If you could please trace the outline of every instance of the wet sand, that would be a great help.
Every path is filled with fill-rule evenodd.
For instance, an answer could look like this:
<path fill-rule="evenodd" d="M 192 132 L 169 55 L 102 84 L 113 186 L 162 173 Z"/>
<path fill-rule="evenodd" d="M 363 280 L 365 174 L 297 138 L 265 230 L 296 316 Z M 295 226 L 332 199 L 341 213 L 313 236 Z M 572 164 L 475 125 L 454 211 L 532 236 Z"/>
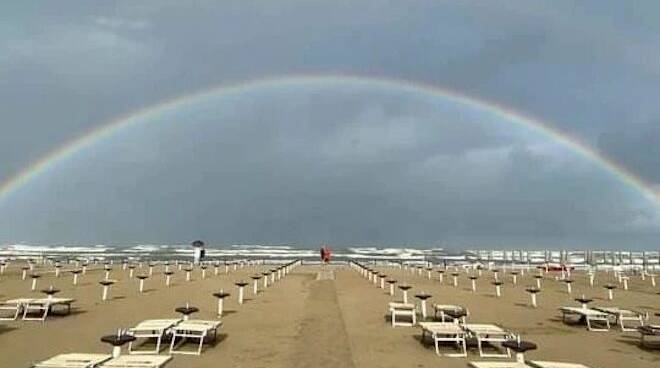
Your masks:
<path fill-rule="evenodd" d="M 128 328 L 145 319 L 179 317 L 173 309 L 186 303 L 201 308 L 192 318 L 216 319 L 216 299 L 211 294 L 222 289 L 233 294 L 225 300 L 226 313 L 216 342 L 206 346 L 201 356 L 175 355 L 168 367 L 373 367 L 467 367 L 467 361 L 480 360 L 475 348 L 470 348 L 466 358 L 437 357 L 431 344 L 421 344 L 419 327 L 391 328 L 387 316 L 387 303 L 392 300 L 386 290 L 378 288 L 347 267 L 331 267 L 330 277 L 318 277 L 320 266 L 299 266 L 287 277 L 254 297 L 251 286 L 246 287 L 246 303 L 238 306 L 234 282 L 263 270 L 264 266 L 251 266 L 214 277 L 212 268 L 207 269 L 207 279 L 201 280 L 201 270 L 195 269 L 192 282 L 185 282 L 185 271 L 176 271 L 171 288 L 165 287 L 162 266 L 157 266 L 145 285 L 146 293 L 138 293 L 138 279 L 128 279 L 128 272 L 115 265 L 110 277 L 119 280 L 110 291 L 110 300 L 101 302 L 101 287 L 97 282 L 103 278 L 103 270 L 90 271 L 79 279 L 79 285 L 73 287 L 71 274 L 64 272 L 58 279 L 50 272 L 39 279 L 39 290 L 51 285 L 62 290 L 57 296 L 76 298 L 74 313 L 68 316 L 54 316 L 45 322 L 23 321 L 0 322 L 0 367 L 25 367 L 59 353 L 74 352 L 109 353 L 111 348 L 99 340 L 102 335 L 114 333 L 119 328 Z M 495 323 L 522 334 L 523 338 L 537 343 L 540 349 L 528 353 L 527 358 L 578 362 L 594 367 L 649 367 L 660 365 L 660 351 L 639 348 L 637 332 L 620 332 L 615 326 L 610 332 L 590 332 L 582 325 L 562 324 L 557 308 L 563 305 L 579 306 L 573 299 L 583 294 L 596 300 L 591 305 L 612 305 L 660 313 L 660 290 L 636 277 L 630 280 L 630 290 L 616 289 L 614 301 L 607 301 L 601 284 L 614 281 L 612 274 L 598 273 L 595 288 L 590 288 L 585 274 L 574 274 L 573 295 L 567 295 L 564 283 L 555 281 L 550 274 L 544 280 L 538 308 L 531 308 L 525 286 L 535 283 L 531 276 L 518 277 L 518 286 L 511 285 L 510 276 L 506 276 L 501 298 L 495 298 L 491 274 L 485 271 L 478 281 L 476 294 L 471 292 L 470 283 L 465 274 L 460 274 L 458 287 L 451 286 L 451 275 L 446 275 L 442 285 L 435 275 L 428 281 L 425 271 L 420 275 L 393 268 L 380 268 L 389 275 L 414 287 L 409 294 L 412 300 L 417 292 L 424 291 L 433 295 L 429 302 L 429 312 L 432 303 L 465 305 L 470 311 L 469 323 Z M 42 293 L 30 291 L 30 280 L 20 280 L 20 264 L 14 262 L 0 278 L 0 300 L 22 297 L 41 297 Z M 396 300 L 402 298 L 397 290 Z"/>

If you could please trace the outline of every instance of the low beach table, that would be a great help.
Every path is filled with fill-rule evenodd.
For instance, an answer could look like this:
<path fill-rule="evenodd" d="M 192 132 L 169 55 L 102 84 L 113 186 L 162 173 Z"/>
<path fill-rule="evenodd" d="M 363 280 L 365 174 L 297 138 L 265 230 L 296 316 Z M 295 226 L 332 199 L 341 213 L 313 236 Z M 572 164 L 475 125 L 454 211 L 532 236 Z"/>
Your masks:
<path fill-rule="evenodd" d="M 519 275 L 519 271 L 514 271 L 516 270 L 510 272 L 510 273 L 512 276 L 512 282 L 515 286 L 517 283 L 517 276 Z"/>
<path fill-rule="evenodd" d="M 388 304 L 391 317 L 391 321 L 392 327 L 401 326 L 414 326 L 416 323 L 416 312 L 414 304 L 391 302 Z M 411 318 L 411 322 L 401 322 L 397 321 L 397 316 L 406 316 Z"/>
<path fill-rule="evenodd" d="M 477 340 L 478 349 L 481 357 L 489 357 L 506 358 L 510 357 L 510 350 L 506 349 L 505 353 L 484 353 L 483 348 L 483 343 L 487 343 L 495 347 L 492 343 L 501 343 L 509 340 L 514 336 L 511 332 L 506 330 L 499 326 L 492 324 L 464 324 L 463 328 L 469 335 Z"/>
<path fill-rule="evenodd" d="M 394 286 L 397 282 L 397 280 L 393 279 L 389 279 L 386 281 L 389 285 L 389 292 L 390 296 L 394 296 Z"/>
<path fill-rule="evenodd" d="M 588 303 L 592 302 L 594 300 L 590 298 L 586 298 L 583 294 L 583 296 L 579 298 L 575 298 L 574 300 L 580 303 L 583 309 L 584 308 L 588 308 Z"/>
<path fill-rule="evenodd" d="M 225 298 L 230 296 L 230 293 L 224 292 L 222 289 L 220 292 L 214 293 L 212 295 L 218 299 L 217 312 L 217 314 L 220 318 L 223 314 L 224 309 L 223 307 Z"/>
<path fill-rule="evenodd" d="M 384 286 L 385 280 L 387 277 L 387 275 L 382 273 L 379 274 L 380 282 L 379 287 L 382 289 L 386 288 Z"/>
<path fill-rule="evenodd" d="M 37 286 L 37 282 L 41 275 L 37 274 L 31 274 L 30 276 L 32 280 L 31 286 L 31 290 L 34 291 L 36 290 Z"/>
<path fill-rule="evenodd" d="M 181 319 L 153 319 L 151 320 L 146 320 L 139 323 L 134 327 L 129 329 L 128 333 L 136 338 L 136 340 L 140 338 L 149 339 L 156 338 L 155 350 L 137 350 L 133 348 L 133 343 L 136 341 L 129 341 L 128 350 L 129 354 L 158 354 L 160 351 L 161 343 L 164 336 L 168 333 L 169 329 L 181 321 Z"/>
<path fill-rule="evenodd" d="M 559 309 L 562 314 L 562 322 L 566 323 L 566 315 L 576 315 L 580 317 L 579 321 L 585 320 L 587 327 L 588 331 L 607 331 L 610 329 L 609 316 L 608 314 L 594 309 L 577 307 L 560 307 Z M 604 324 L 606 328 L 596 328 L 591 325 L 595 322 L 600 322 Z"/>
<path fill-rule="evenodd" d="M 170 286 L 171 282 L 171 277 L 174 273 L 174 272 L 170 270 L 166 270 L 165 272 L 164 270 L 165 280 L 165 284 L 166 286 Z"/>
<path fill-rule="evenodd" d="M 416 298 L 420 300 L 420 308 L 423 321 L 424 320 L 426 320 L 427 316 L 426 300 L 432 297 L 433 296 L 422 291 L 421 293 L 415 295 Z"/>
<path fill-rule="evenodd" d="M 144 284 L 145 280 L 149 278 L 149 275 L 144 274 L 138 275 L 136 276 L 139 280 L 139 287 L 138 289 L 140 293 L 143 293 L 144 291 Z"/>
<path fill-rule="evenodd" d="M 99 282 L 99 284 L 103 286 L 102 296 L 102 300 L 105 301 L 107 300 L 109 288 L 117 281 L 114 280 L 106 279 Z"/>
<path fill-rule="evenodd" d="M 254 275 L 250 277 L 253 279 L 253 294 L 256 295 L 258 294 L 258 285 L 259 281 L 262 277 L 261 275 L 257 274 Z"/>
<path fill-rule="evenodd" d="M 516 353 L 516 362 L 524 364 L 525 362 L 524 358 L 524 354 L 526 351 L 533 350 L 537 349 L 537 345 L 535 343 L 527 341 L 523 341 L 519 339 L 514 339 L 503 342 L 501 345 L 506 348 L 512 350 Z"/>
<path fill-rule="evenodd" d="M 534 308 L 537 308 L 537 299 L 536 294 L 540 293 L 541 289 L 537 287 L 529 287 L 525 289 L 530 295 L 531 299 L 531 303 Z"/>
<path fill-rule="evenodd" d="M 46 294 L 48 298 L 52 298 L 55 294 L 59 293 L 61 290 L 55 288 L 51 285 L 49 288 L 41 290 L 41 293 Z"/>
<path fill-rule="evenodd" d="M 536 280 L 536 288 L 541 289 L 541 281 L 543 278 L 543 276 L 541 275 L 534 275 L 534 277 Z"/>
<path fill-rule="evenodd" d="M 460 325 L 450 322 L 420 322 L 420 326 L 422 331 L 421 341 L 424 342 L 427 334 L 433 339 L 436 352 L 437 355 L 442 355 L 450 357 L 467 357 L 466 338 L 466 332 L 462 329 Z M 458 349 L 463 351 L 459 353 L 441 354 L 439 348 L 439 342 L 451 342 L 455 343 Z"/>
<path fill-rule="evenodd" d="M 478 278 L 479 277 L 475 275 L 471 275 L 467 277 L 471 280 L 471 288 L 472 292 L 476 292 L 476 281 Z"/>
<path fill-rule="evenodd" d="M 238 304 L 241 305 L 243 304 L 244 294 L 244 287 L 249 284 L 248 283 L 244 281 L 240 280 L 242 281 L 235 282 L 235 284 L 238 288 Z"/>
<path fill-rule="evenodd" d="M 409 285 L 404 283 L 405 284 L 401 284 L 397 287 L 401 290 L 402 290 L 403 296 L 403 304 L 408 304 L 408 290 L 409 290 L 413 287 Z"/>
<path fill-rule="evenodd" d="M 75 269 L 70 271 L 73 276 L 73 285 L 77 285 L 78 279 L 78 275 L 82 273 L 82 270 L 80 269 Z"/>
<path fill-rule="evenodd" d="M 69 368 L 89 368 L 96 367 L 111 359 L 113 355 L 107 354 L 91 354 L 70 353 L 66 354 L 60 354 L 38 363 L 33 366 L 36 368 L 60 368 L 64 367 Z"/>
<path fill-rule="evenodd" d="M 608 294 L 608 300 L 613 300 L 613 290 L 617 288 L 617 286 L 612 284 L 607 284 L 602 287 L 605 288 L 607 290 Z"/>
<path fill-rule="evenodd" d="M 191 306 L 190 307 L 187 303 L 185 307 L 179 307 L 175 308 L 175 311 L 181 314 L 184 321 L 188 320 L 191 314 L 199 312 L 199 308 Z"/>
<path fill-rule="evenodd" d="M 136 340 L 136 337 L 131 335 L 119 332 L 118 334 L 108 335 L 101 337 L 101 341 L 109 344 L 113 346 L 112 355 L 113 358 L 118 358 L 121 354 L 121 346 L 122 346 L 128 343 Z"/>

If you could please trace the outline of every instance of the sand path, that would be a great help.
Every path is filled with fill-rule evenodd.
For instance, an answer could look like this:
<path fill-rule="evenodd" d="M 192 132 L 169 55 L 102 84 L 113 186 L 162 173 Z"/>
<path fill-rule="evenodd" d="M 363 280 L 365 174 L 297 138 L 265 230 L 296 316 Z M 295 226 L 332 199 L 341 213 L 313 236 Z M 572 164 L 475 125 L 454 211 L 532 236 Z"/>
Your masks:
<path fill-rule="evenodd" d="M 303 317 L 300 323 L 300 328 L 293 351 L 291 367 L 354 367 L 352 355 L 344 322 L 337 298 L 336 286 L 331 272 L 322 272 L 317 275 L 317 279 L 308 284 L 309 292 L 305 305 Z"/>

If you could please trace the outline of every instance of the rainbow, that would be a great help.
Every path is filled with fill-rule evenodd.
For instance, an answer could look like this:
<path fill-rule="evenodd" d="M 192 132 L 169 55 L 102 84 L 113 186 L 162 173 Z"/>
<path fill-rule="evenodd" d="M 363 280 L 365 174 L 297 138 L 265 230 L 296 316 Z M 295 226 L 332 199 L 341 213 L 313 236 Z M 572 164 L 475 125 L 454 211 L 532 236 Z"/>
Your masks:
<path fill-rule="evenodd" d="M 200 99 L 245 93 L 260 88 L 310 85 L 347 85 L 399 90 L 404 92 L 425 94 L 459 104 L 497 116 L 508 122 L 534 131 L 564 146 L 581 156 L 595 163 L 628 187 L 639 193 L 646 199 L 655 205 L 660 207 L 660 194 L 638 176 L 599 153 L 584 143 L 557 130 L 541 120 L 492 102 L 474 98 L 457 92 L 435 86 L 405 80 L 377 77 L 334 74 L 299 74 L 287 76 L 257 79 L 226 86 L 218 86 L 178 97 L 147 107 L 110 121 L 63 145 L 11 177 L 0 185 L 0 202 L 5 200 L 24 186 L 61 162 L 102 140 L 110 137 L 119 131 L 162 114 L 175 110 Z"/>

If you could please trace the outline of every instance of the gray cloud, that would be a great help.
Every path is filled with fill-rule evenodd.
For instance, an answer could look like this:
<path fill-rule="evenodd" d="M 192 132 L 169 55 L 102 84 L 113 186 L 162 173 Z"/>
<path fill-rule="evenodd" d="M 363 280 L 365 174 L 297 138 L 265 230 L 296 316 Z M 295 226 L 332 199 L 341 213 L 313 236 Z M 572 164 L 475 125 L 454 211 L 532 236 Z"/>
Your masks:
<path fill-rule="evenodd" d="M 253 2 L 199 2 L 183 7 L 176 1 L 120 1 L 5 5 L 0 19 L 0 87 L 0 182 L 5 180 L 46 153 L 103 122 L 169 98 L 212 86 L 265 76 L 297 73 L 332 72 L 394 77 L 448 87 L 544 118 L 551 126 L 588 143 L 654 185 L 660 185 L 658 153 L 660 110 L 656 98 L 660 77 L 658 3 L 519 1 L 487 3 L 421 1 L 411 2 Z M 650 244 L 657 231 L 657 213 L 602 173 L 573 156 L 508 125 L 415 100 L 383 95 L 365 97 L 341 91 L 305 95 L 254 96 L 231 107 L 236 116 L 218 115 L 218 127 L 208 125 L 205 108 L 191 111 L 180 119 L 200 121 L 200 129 L 166 128 L 141 133 L 139 129 L 62 165 L 62 174 L 44 177 L 23 193 L 47 200 L 49 210 L 34 214 L 35 207 L 17 199 L 0 211 L 13 212 L 11 230 L 0 228 L 0 240 L 25 239 L 176 239 L 184 241 L 201 233 L 221 239 L 311 241 L 314 237 L 343 242 L 443 241 L 464 244 L 475 242 Z M 209 198 L 217 187 L 244 195 Z M 190 203 L 177 211 L 165 204 L 178 201 Z M 270 183 L 268 192 L 249 183 Z M 197 161 L 204 155 L 217 158 L 215 162 Z M 286 212 L 263 212 L 269 205 Z M 232 208 L 231 214 L 218 214 L 219 208 Z M 238 155 L 243 166 L 230 165 Z M 169 220 L 152 213 L 171 213 Z M 78 192 L 79 200 L 65 197 Z M 217 221 L 199 220 L 217 215 Z M 282 106 L 273 108 L 275 96 Z"/>

